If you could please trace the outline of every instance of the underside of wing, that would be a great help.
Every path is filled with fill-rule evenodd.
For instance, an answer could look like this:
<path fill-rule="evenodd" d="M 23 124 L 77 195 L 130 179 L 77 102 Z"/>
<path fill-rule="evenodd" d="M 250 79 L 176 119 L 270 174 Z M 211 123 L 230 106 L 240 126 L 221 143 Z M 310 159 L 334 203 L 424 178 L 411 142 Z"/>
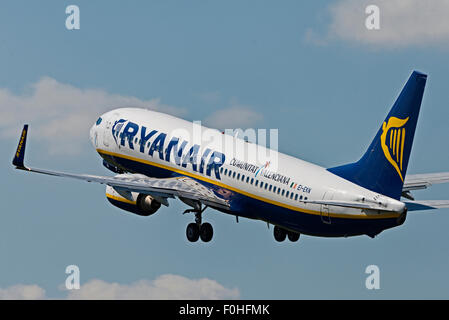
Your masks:
<path fill-rule="evenodd" d="M 176 197 L 189 199 L 198 201 L 208 206 L 227 210 L 230 208 L 229 201 L 219 197 L 210 189 L 192 179 L 187 177 L 167 178 L 162 179 L 156 178 L 152 178 L 138 174 L 123 174 L 112 177 L 66 173 L 41 169 L 25 168 L 19 168 L 27 171 L 55 176 L 71 178 L 89 182 L 94 182 L 111 186 L 120 193 L 124 191 L 141 193 L 163 198 L 172 198 Z"/>

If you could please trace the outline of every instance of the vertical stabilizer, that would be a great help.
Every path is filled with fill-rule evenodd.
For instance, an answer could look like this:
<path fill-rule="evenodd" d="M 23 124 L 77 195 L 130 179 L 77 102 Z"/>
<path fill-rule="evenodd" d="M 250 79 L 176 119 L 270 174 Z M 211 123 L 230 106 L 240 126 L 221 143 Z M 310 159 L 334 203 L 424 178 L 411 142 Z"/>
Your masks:
<path fill-rule="evenodd" d="M 404 180 L 406 173 L 422 99 L 427 77 L 428 76 L 415 70 L 408 80 L 385 120 L 381 125 L 379 130 L 366 152 L 358 162 L 327 169 L 331 172 L 354 183 L 371 190 L 396 199 L 400 199 Z"/>

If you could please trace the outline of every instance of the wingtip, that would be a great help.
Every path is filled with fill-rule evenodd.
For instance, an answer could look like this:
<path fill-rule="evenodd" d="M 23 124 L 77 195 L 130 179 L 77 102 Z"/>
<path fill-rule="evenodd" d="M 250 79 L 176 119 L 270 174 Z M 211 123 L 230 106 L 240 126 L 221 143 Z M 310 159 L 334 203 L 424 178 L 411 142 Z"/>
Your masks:
<path fill-rule="evenodd" d="M 25 124 L 22 131 L 17 148 L 17 149 L 12 162 L 14 166 L 19 169 L 25 169 L 24 163 L 24 159 L 26 143 L 28 129 L 28 125 L 26 124 Z"/>

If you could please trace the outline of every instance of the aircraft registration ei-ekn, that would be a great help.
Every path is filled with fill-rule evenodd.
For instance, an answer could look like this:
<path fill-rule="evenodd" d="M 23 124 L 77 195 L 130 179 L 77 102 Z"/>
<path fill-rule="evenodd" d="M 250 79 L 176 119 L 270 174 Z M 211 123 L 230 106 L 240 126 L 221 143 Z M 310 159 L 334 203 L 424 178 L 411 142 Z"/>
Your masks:
<path fill-rule="evenodd" d="M 433 184 L 449 182 L 449 172 L 425 174 L 406 175 L 410 155 L 427 76 L 414 70 L 366 152 L 357 162 L 331 168 L 324 168 L 275 151 L 263 153 L 270 155 L 256 161 L 248 160 L 246 156 L 253 144 L 219 131 L 201 127 L 205 130 L 212 130 L 213 143 L 185 138 L 194 135 L 195 125 L 191 122 L 158 112 L 135 108 L 121 108 L 110 111 L 100 116 L 90 131 L 90 139 L 98 154 L 102 157 L 104 166 L 114 172 L 116 176 L 102 176 L 67 173 L 27 167 L 24 162 L 28 125 L 24 126 L 13 162 L 16 168 L 26 171 L 105 184 L 107 199 L 115 206 L 141 216 L 149 216 L 159 210 L 161 205 L 168 206 L 168 198 L 178 198 L 190 207 L 186 212 L 193 212 L 196 220 L 187 226 L 186 235 L 189 241 L 210 241 L 214 235 L 211 223 L 203 222 L 202 215 L 207 207 L 235 216 L 265 221 L 269 225 L 274 225 L 274 238 L 280 242 L 287 238 L 291 241 L 298 241 L 300 234 L 325 237 L 345 237 L 363 235 L 374 237 L 384 230 L 404 224 L 408 212 L 449 207 L 449 200 L 415 201 L 410 191 L 426 188 Z M 229 153 L 224 145 L 245 151 L 242 153 Z M 182 131 L 188 135 L 176 134 Z"/>

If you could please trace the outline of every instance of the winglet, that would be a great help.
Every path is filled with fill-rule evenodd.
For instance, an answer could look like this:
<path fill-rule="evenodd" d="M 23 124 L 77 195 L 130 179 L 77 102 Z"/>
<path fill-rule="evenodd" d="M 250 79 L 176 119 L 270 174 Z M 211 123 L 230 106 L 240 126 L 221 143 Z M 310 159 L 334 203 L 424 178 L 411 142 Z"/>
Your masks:
<path fill-rule="evenodd" d="M 14 158 L 12 162 L 14 166 L 19 169 L 27 169 L 24 165 L 24 158 L 26 143 L 27 134 L 28 130 L 28 126 L 26 123 L 23 128 L 22 132 Z"/>

